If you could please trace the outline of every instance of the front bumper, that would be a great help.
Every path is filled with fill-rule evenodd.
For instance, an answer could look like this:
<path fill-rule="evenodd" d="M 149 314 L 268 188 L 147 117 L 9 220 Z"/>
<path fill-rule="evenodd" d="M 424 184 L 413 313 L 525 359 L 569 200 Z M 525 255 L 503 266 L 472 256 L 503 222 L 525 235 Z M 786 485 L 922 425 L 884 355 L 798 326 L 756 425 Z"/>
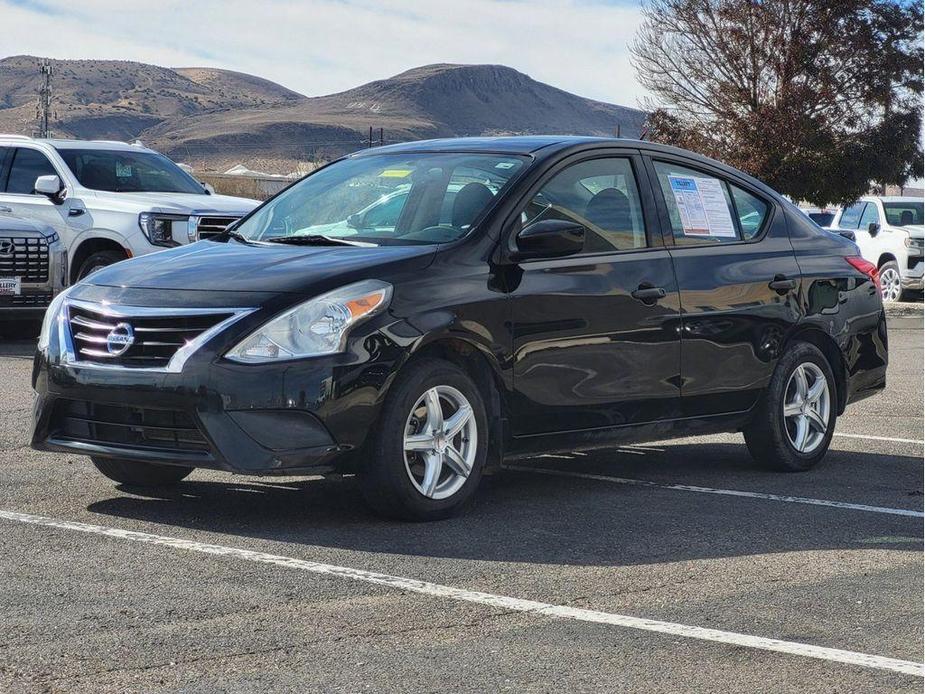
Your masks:
<path fill-rule="evenodd" d="M 907 266 L 902 274 L 901 284 L 904 289 L 917 290 L 922 290 L 925 286 L 925 282 L 923 282 L 923 270 L 925 270 L 925 261 L 920 257 L 910 256 L 907 261 Z"/>
<path fill-rule="evenodd" d="M 105 368 L 69 359 L 59 343 L 61 331 L 53 331 L 47 352 L 36 353 L 32 383 L 36 392 L 31 443 L 34 449 L 166 464 L 217 469 L 243 474 L 312 474 L 355 469 L 357 456 L 375 422 L 389 382 L 404 352 L 384 332 L 371 324 L 363 334 L 350 339 L 347 353 L 281 364 L 247 365 L 230 362 L 219 356 L 264 319 L 258 311 L 207 342 L 186 361 L 180 371 L 132 368 Z"/>

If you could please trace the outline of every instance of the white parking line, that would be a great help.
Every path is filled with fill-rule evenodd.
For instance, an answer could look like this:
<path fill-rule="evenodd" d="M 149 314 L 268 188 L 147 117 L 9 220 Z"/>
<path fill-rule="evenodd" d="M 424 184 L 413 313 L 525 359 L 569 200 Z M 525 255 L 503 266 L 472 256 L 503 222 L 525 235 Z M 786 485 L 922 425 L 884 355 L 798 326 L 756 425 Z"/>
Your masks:
<path fill-rule="evenodd" d="M 853 434 L 836 432 L 832 435 L 839 437 L 861 439 L 879 441 L 916 444 L 921 445 L 925 445 L 925 441 L 921 440 L 901 438 L 876 436 L 869 435 Z"/>
<path fill-rule="evenodd" d="M 839 508 L 843 509 L 922 518 L 925 517 L 925 513 L 912 510 L 873 506 L 836 501 L 736 490 L 719 489 L 689 485 L 663 484 L 652 481 L 595 474 L 515 465 L 505 465 L 504 469 L 524 472 L 609 482 L 618 484 L 730 496 Z"/>
<path fill-rule="evenodd" d="M 0 511 L 0 518 L 11 521 L 94 534 L 119 539 L 213 555 L 226 556 L 242 560 L 274 565 L 389 587 L 395 589 L 503 609 L 551 617 L 618 626 L 688 638 L 799 656 L 925 677 L 925 664 L 863 653 L 731 632 L 521 599 L 500 595 L 468 590 L 407 578 L 219 545 L 203 543 L 176 538 L 8 511 Z"/>

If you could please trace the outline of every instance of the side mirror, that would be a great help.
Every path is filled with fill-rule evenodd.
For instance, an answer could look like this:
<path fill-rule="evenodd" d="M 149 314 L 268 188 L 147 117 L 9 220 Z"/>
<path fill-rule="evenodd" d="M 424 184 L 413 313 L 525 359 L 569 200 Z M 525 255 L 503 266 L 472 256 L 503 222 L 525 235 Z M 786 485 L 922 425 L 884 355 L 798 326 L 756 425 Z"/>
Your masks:
<path fill-rule="evenodd" d="M 876 236 L 879 232 L 881 227 L 879 223 L 875 222 L 871 222 L 868 227 L 868 231 L 871 236 Z"/>
<path fill-rule="evenodd" d="M 851 241 L 856 241 L 856 234 L 851 230 L 839 230 L 837 233 L 843 237 Z"/>
<path fill-rule="evenodd" d="M 515 262 L 531 259 L 552 258 L 564 257 L 580 252 L 584 246 L 584 236 L 585 230 L 583 226 L 575 222 L 563 220 L 542 220 L 529 225 L 516 234 L 516 243 L 517 249 L 510 254 L 510 258 Z"/>
<path fill-rule="evenodd" d="M 199 181 L 204 190 L 207 195 L 215 195 L 215 190 L 213 186 L 207 182 Z"/>
<path fill-rule="evenodd" d="M 63 186 L 60 179 L 57 175 L 45 175 L 37 177 L 34 186 L 34 190 L 36 193 L 48 196 L 53 202 L 60 203 L 62 199 Z"/>

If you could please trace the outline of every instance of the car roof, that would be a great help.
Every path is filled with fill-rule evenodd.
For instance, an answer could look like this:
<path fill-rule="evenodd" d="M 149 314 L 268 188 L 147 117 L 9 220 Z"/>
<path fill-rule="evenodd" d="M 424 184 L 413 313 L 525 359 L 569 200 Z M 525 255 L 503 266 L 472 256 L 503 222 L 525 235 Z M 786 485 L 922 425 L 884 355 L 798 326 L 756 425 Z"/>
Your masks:
<path fill-rule="evenodd" d="M 612 138 L 554 135 L 529 135 L 521 136 L 471 137 L 445 138 L 411 141 L 357 152 L 354 156 L 363 156 L 368 154 L 410 152 L 459 152 L 521 154 L 531 154 L 545 148 L 558 146 L 557 149 L 570 146 L 596 142 L 610 144 L 624 141 Z"/>
<path fill-rule="evenodd" d="M 145 147 L 120 141 L 100 140 L 85 140 L 54 138 L 33 138 L 24 136 L 0 134 L 0 142 L 11 145 L 19 145 L 42 144 L 51 146 L 57 149 L 87 149 L 133 151 L 152 151 Z"/>
<path fill-rule="evenodd" d="M 566 150 L 578 151 L 598 147 L 626 147 L 644 150 L 649 154 L 656 153 L 673 154 L 720 169 L 735 176 L 746 180 L 773 196 L 780 195 L 764 183 L 737 169 L 691 151 L 648 141 L 625 138 L 557 135 L 525 135 L 521 136 L 473 137 L 448 138 L 413 141 L 363 150 L 353 153 L 349 157 L 362 157 L 385 153 L 451 152 L 497 154 L 550 156 Z"/>

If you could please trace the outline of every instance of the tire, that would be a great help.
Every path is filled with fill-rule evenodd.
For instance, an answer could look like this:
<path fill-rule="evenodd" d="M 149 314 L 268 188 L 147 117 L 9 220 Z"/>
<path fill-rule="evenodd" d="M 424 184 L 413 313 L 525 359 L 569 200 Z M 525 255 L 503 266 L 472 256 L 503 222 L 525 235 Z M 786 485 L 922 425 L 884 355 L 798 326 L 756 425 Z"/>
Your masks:
<path fill-rule="evenodd" d="M 127 460 L 90 457 L 94 465 L 103 475 L 112 480 L 129 486 L 146 487 L 155 487 L 171 485 L 176 483 L 188 476 L 194 469 L 190 467 L 169 465 L 161 465 Z"/>
<path fill-rule="evenodd" d="M 899 266 L 896 261 L 888 261 L 879 268 L 881 283 L 881 292 L 883 303 L 889 303 L 899 301 L 903 293 L 901 276 Z"/>
<path fill-rule="evenodd" d="M 430 521 L 446 518 L 461 510 L 477 489 L 487 455 L 488 429 L 484 401 L 476 385 L 466 373 L 449 362 L 427 358 L 416 361 L 400 372 L 388 395 L 366 451 L 365 461 L 358 474 L 361 491 L 367 503 L 377 512 L 388 517 L 417 521 Z M 431 433 L 441 419 L 443 435 L 434 437 Z M 470 418 L 453 417 L 464 410 L 466 404 L 471 410 Z M 453 434 L 448 428 L 461 423 L 462 429 Z M 439 405 L 440 419 L 433 417 L 437 409 L 434 398 Z"/>
<path fill-rule="evenodd" d="M 110 250 L 105 250 L 93 253 L 83 261 L 80 267 L 77 279 L 81 280 L 100 269 L 107 266 L 126 259 L 125 254 L 118 251 Z"/>
<path fill-rule="evenodd" d="M 834 431 L 837 413 L 837 392 L 831 367 L 822 352 L 812 344 L 798 341 L 792 345 L 780 359 L 753 419 L 743 432 L 750 455 L 759 463 L 772 469 L 793 472 L 810 470 L 823 458 L 828 449 Z M 802 390 L 809 393 L 808 402 L 799 395 L 801 386 L 798 369 L 803 375 L 807 387 Z M 821 380 L 819 395 L 814 400 L 812 394 Z M 785 416 L 785 406 L 789 406 L 793 414 Z M 804 444 L 802 450 L 799 446 L 801 440 Z M 824 423 L 825 431 L 819 431 Z"/>

